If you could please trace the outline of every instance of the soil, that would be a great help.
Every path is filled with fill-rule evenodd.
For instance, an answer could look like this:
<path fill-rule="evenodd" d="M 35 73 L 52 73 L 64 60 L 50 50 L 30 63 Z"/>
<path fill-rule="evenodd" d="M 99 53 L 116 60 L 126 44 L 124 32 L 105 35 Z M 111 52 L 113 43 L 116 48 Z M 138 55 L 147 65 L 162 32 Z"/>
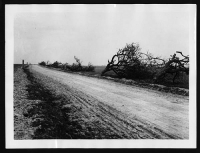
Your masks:
<path fill-rule="evenodd" d="M 16 79 L 14 91 L 15 93 L 14 101 L 15 113 L 15 139 L 87 139 L 189 139 L 189 117 L 188 113 L 189 97 L 185 96 L 162 92 L 140 87 L 123 84 L 109 80 L 95 78 L 69 73 L 54 70 L 35 65 L 32 65 L 24 71 L 20 69 L 15 72 L 15 77 L 20 76 L 21 78 Z M 18 134 L 21 129 L 22 135 Z M 18 81 L 22 79 L 26 81 Z M 22 89 L 18 87 L 22 85 Z M 17 97 L 18 94 L 21 98 Z"/>

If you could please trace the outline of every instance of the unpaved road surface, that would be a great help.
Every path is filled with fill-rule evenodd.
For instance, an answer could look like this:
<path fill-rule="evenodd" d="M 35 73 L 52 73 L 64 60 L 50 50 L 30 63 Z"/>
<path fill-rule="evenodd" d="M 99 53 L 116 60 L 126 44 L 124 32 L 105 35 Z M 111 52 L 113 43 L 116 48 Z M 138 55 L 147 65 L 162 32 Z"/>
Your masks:
<path fill-rule="evenodd" d="M 67 85 L 72 91 L 70 96 L 76 99 L 79 104 L 83 106 L 88 108 L 88 114 L 90 115 L 95 114 L 101 120 L 101 124 L 109 128 L 118 133 L 122 132 L 128 138 L 143 138 L 150 139 L 154 138 L 169 139 L 189 139 L 189 97 L 156 91 L 148 89 L 126 85 L 109 80 L 94 78 L 71 73 L 67 73 L 41 67 L 33 64 L 30 68 L 31 72 L 36 72 L 44 75 L 54 80 L 63 85 Z"/>

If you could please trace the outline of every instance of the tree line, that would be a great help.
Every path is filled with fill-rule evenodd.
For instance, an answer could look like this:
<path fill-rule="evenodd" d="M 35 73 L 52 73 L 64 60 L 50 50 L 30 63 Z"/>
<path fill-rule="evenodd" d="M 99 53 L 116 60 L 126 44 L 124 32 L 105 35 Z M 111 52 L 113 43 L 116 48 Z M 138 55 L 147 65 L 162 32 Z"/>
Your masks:
<path fill-rule="evenodd" d="M 89 62 L 87 66 L 83 66 L 82 63 L 82 62 L 79 58 L 78 59 L 75 55 L 74 58 L 76 62 L 72 64 L 71 65 L 67 63 L 63 63 L 56 61 L 55 62 L 51 64 L 51 63 L 48 62 L 50 61 L 45 62 L 45 61 L 40 62 L 39 65 L 50 67 L 56 68 L 60 68 L 64 70 L 72 71 L 76 72 L 80 71 L 93 72 L 95 68 L 90 62 Z"/>

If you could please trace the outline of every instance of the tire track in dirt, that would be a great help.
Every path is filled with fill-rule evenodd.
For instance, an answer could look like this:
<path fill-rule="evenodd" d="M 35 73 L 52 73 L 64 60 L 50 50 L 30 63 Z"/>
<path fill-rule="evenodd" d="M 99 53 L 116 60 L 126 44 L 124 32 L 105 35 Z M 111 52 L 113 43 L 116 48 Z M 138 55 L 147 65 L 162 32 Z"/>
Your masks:
<path fill-rule="evenodd" d="M 156 138 L 162 138 L 163 136 L 166 138 L 173 138 L 171 139 L 178 138 L 168 134 L 157 128 L 155 128 L 152 130 L 147 130 L 152 128 L 149 127 L 147 128 L 146 129 L 142 123 L 137 122 L 132 119 L 127 120 L 127 116 L 113 108 L 98 101 L 98 108 L 96 112 L 96 110 L 94 111 L 93 109 L 92 113 L 95 113 L 99 118 L 99 119 L 103 121 L 103 125 L 104 124 L 115 130 L 118 134 L 119 133 L 123 131 L 123 134 L 121 135 L 125 135 L 128 138 L 147 138 L 151 139 Z M 85 98 L 75 97 L 80 100 L 81 103 L 85 103 L 90 98 L 86 98 L 86 94 L 84 97 Z M 89 105 L 91 105 L 91 103 L 86 103 Z M 80 92 L 79 95 L 80 97 Z"/>
<path fill-rule="evenodd" d="M 95 119 L 101 121 L 101 124 L 106 126 L 110 128 L 114 132 L 119 134 L 121 138 L 125 138 L 130 139 L 132 138 L 137 139 L 143 138 L 147 139 L 164 138 L 168 139 L 171 138 L 171 139 L 178 138 L 165 133 L 165 132 L 159 129 L 153 128 L 155 129 L 150 130 L 148 130 L 152 128 L 148 127 L 148 128 L 144 125 L 138 121 L 137 122 L 132 119 L 127 120 L 127 116 L 113 108 L 106 105 L 95 99 L 84 94 L 84 93 L 72 91 L 71 93 L 67 93 L 74 97 L 78 103 L 86 108 L 93 108 L 86 111 L 91 114 L 90 115 L 90 116 L 94 115 L 99 119 Z"/>

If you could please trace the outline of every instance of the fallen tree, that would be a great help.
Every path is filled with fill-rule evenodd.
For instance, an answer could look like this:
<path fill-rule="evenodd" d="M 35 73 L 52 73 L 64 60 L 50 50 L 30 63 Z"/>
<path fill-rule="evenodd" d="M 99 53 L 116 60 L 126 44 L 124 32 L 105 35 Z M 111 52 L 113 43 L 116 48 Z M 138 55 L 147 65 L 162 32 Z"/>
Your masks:
<path fill-rule="evenodd" d="M 188 76 L 189 74 L 189 56 L 184 56 L 181 51 L 177 51 L 175 52 L 179 54 L 184 58 L 182 59 L 178 59 L 180 58 L 175 55 L 177 54 L 175 54 L 169 58 L 168 62 L 166 63 L 165 64 L 156 74 L 154 78 L 154 81 L 155 83 L 165 78 L 166 74 L 171 74 L 171 75 L 175 74 L 173 78 L 173 83 L 175 82 L 176 76 L 177 78 L 180 74 L 180 72 L 183 72 L 187 74 Z"/>
<path fill-rule="evenodd" d="M 159 81 L 164 79 L 167 73 L 168 74 L 175 74 L 173 78 L 173 83 L 180 73 L 180 72 L 184 72 L 189 75 L 189 56 L 184 56 L 181 51 L 176 51 L 185 58 L 181 59 L 174 54 L 170 59 L 166 60 L 159 57 L 153 57 L 153 55 L 147 52 L 148 53 L 142 53 L 138 43 L 133 43 L 129 44 L 126 44 L 126 45 L 123 49 L 119 49 L 119 51 L 112 58 L 110 62 L 108 59 L 108 63 L 105 69 L 103 70 L 101 75 L 105 75 L 105 73 L 109 71 L 113 71 L 117 76 L 121 78 L 140 79 L 152 79 L 154 83 L 159 82 Z"/>
<path fill-rule="evenodd" d="M 133 43 L 131 44 L 126 44 L 126 45 L 123 49 L 119 49 L 119 50 L 112 58 L 110 62 L 108 59 L 108 63 L 101 75 L 103 75 L 107 72 L 112 70 L 113 71 L 120 77 L 131 78 L 136 78 L 143 79 L 148 77 L 153 78 L 153 76 L 155 73 L 155 67 L 159 67 L 163 65 L 164 60 L 158 57 L 154 57 L 149 53 L 147 51 L 147 54 L 140 52 L 141 49 L 137 43 Z"/>

